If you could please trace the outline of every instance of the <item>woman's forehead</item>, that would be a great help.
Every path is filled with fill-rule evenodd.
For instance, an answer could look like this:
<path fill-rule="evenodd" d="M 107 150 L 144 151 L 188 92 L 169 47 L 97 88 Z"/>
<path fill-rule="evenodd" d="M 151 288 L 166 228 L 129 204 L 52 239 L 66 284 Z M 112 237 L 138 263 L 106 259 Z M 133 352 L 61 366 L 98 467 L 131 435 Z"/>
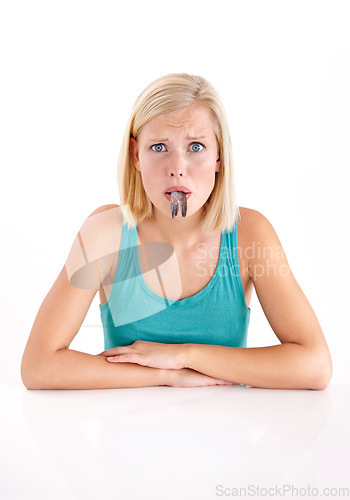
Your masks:
<path fill-rule="evenodd" d="M 154 135 L 162 131 L 163 134 L 167 132 L 170 134 L 179 133 L 186 133 L 193 138 L 200 138 L 197 136 L 208 136 L 208 138 L 215 136 L 213 118 L 210 109 L 206 106 L 193 105 L 189 107 L 161 115 L 151 120 L 141 128 L 141 132 L 143 137 L 148 140 L 153 138 L 156 139 Z"/>

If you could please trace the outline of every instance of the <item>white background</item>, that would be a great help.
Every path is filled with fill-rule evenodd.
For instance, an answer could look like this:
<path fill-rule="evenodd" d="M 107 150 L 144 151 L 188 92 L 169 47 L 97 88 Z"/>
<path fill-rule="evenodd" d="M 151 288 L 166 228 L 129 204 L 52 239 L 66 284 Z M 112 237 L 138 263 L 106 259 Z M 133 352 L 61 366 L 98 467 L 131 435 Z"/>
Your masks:
<path fill-rule="evenodd" d="M 278 234 L 292 270 L 317 315 L 331 350 L 334 367 L 332 384 L 349 383 L 348 353 L 349 347 L 348 190 L 350 115 L 350 59 L 349 2 L 336 0 L 252 1 L 137 1 L 120 3 L 116 1 L 11 1 L 0 3 L 0 67 L 1 257 L 1 384 L 20 386 L 20 362 L 29 333 L 40 305 L 61 270 L 77 232 L 86 217 L 100 205 L 119 202 L 116 169 L 121 140 L 133 102 L 147 84 L 166 73 L 185 72 L 202 75 L 216 87 L 223 101 L 230 124 L 239 205 L 259 210 L 269 219 Z M 71 345 L 74 349 L 95 353 L 103 351 L 103 334 L 99 313 L 97 294 L 80 331 Z M 248 347 L 277 344 L 278 340 L 267 321 L 257 298 L 252 296 Z"/>

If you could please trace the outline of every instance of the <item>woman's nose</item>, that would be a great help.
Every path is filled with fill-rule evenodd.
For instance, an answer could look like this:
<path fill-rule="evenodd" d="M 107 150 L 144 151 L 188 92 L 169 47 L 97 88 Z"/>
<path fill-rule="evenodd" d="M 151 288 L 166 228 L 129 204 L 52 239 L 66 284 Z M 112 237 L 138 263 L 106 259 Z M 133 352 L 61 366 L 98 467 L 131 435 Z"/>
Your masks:
<path fill-rule="evenodd" d="M 168 169 L 170 173 L 171 176 L 175 176 L 180 175 L 178 176 L 183 176 L 186 171 L 186 161 L 180 154 L 176 154 L 170 159 L 169 160 Z"/>

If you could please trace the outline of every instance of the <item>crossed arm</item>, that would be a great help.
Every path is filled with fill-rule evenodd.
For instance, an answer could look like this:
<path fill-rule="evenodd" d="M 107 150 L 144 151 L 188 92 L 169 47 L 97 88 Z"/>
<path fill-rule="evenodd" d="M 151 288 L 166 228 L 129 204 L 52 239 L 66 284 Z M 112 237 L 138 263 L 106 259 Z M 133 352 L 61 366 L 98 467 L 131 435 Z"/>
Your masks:
<path fill-rule="evenodd" d="M 268 321 L 281 344 L 256 348 L 242 348 L 213 345 L 191 344 L 163 344 L 151 342 L 137 341 L 129 346 L 113 348 L 100 354 L 111 363 L 120 363 L 127 362 L 156 368 L 169 369 L 189 368 L 210 376 L 235 383 L 264 388 L 293 389 L 307 389 L 322 390 L 328 386 L 332 375 L 332 361 L 328 346 L 317 318 L 311 306 L 292 273 L 280 242 L 274 229 L 268 220 L 259 212 L 251 210 L 249 224 L 253 241 L 259 242 L 261 251 L 249 256 L 249 273 L 259 300 Z"/>
<path fill-rule="evenodd" d="M 313 349 L 294 343 L 286 343 L 279 345 L 255 348 L 241 348 L 213 345 L 189 344 L 161 344 L 153 342 L 137 341 L 129 346 L 114 348 L 100 353 L 111 363 L 132 363 L 155 368 L 178 370 L 184 368 L 189 368 L 217 379 L 225 380 L 234 383 L 263 388 L 290 389 L 304 389 L 323 390 L 328 386 L 331 376 L 331 370 L 324 359 L 324 354 Z"/>

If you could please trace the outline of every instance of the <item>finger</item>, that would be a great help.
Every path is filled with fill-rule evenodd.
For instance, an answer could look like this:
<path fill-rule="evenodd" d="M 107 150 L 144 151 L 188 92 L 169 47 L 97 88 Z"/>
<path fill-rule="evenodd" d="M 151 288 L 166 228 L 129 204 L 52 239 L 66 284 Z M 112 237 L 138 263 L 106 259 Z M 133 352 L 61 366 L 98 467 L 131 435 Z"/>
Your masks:
<path fill-rule="evenodd" d="M 137 362 L 131 359 L 133 358 L 129 355 L 117 355 L 119 356 L 106 357 L 107 361 L 112 362 L 110 363 L 125 362 L 135 363 Z"/>
<path fill-rule="evenodd" d="M 114 356 L 120 354 L 124 354 L 130 352 L 129 349 L 130 349 L 129 346 L 118 346 L 107 350 L 102 353 L 101 354 L 101 355 L 106 356 Z"/>
<path fill-rule="evenodd" d="M 111 356 L 117 354 L 117 351 L 118 347 L 114 347 L 116 348 L 112 348 L 104 351 L 99 355 L 107 356 Z"/>

